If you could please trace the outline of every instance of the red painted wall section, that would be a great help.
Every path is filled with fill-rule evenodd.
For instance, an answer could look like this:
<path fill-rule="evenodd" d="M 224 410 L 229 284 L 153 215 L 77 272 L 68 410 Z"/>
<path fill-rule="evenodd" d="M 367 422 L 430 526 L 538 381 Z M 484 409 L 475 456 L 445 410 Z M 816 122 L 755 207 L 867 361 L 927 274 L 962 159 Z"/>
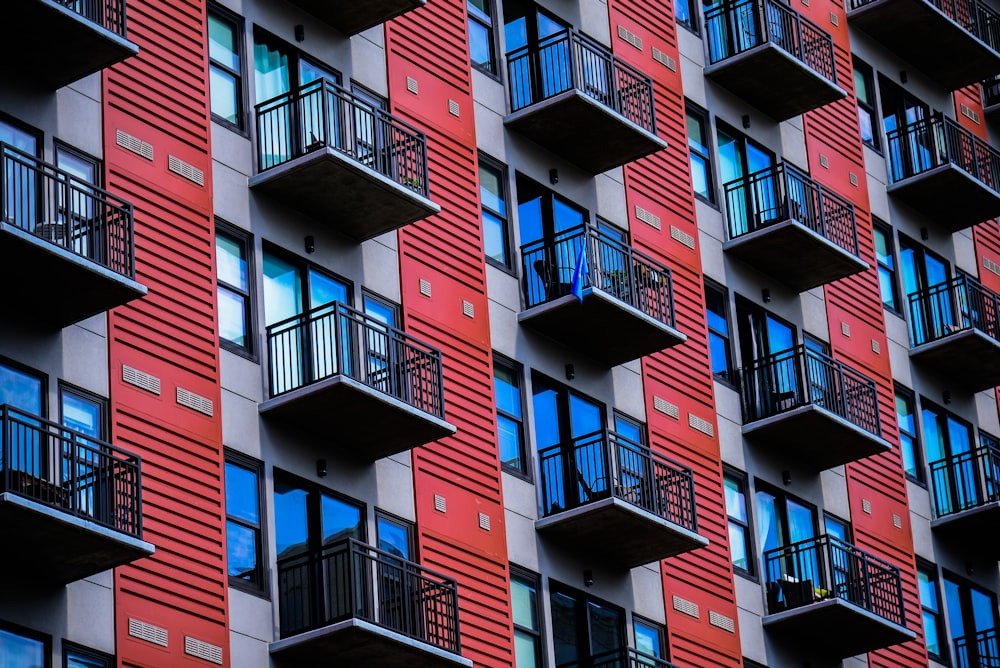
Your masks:
<path fill-rule="evenodd" d="M 959 124 L 972 132 L 983 140 L 988 140 L 988 134 L 985 121 L 985 115 L 983 110 L 981 89 L 979 84 L 974 84 L 954 92 L 955 116 Z"/>
<path fill-rule="evenodd" d="M 634 247 L 672 267 L 677 328 L 689 337 L 683 345 L 642 359 L 650 447 L 690 467 L 695 472 L 699 533 L 711 542 L 708 547 L 663 561 L 665 605 L 672 660 L 683 666 L 739 666 L 742 662 L 724 500 L 713 382 L 709 362 L 702 273 L 695 208 L 691 189 L 684 104 L 672 4 L 647 0 L 611 0 L 609 7 L 612 50 L 615 55 L 653 78 L 658 136 L 668 141 L 668 148 L 625 167 L 626 196 Z M 659 229 L 635 217 L 638 208 L 650 213 L 660 220 Z M 676 417 L 657 409 L 657 398 L 677 407 Z M 642 49 L 621 37 L 620 28 L 640 37 Z M 673 68 L 653 56 L 654 48 L 671 60 Z M 697 617 L 677 609 L 693 610 L 685 602 L 695 603 Z M 725 620 L 733 621 L 730 631 Z"/>
<path fill-rule="evenodd" d="M 156 546 L 156 555 L 117 569 L 115 579 L 117 656 L 120 666 L 204 666 L 204 660 L 184 654 L 186 636 L 221 648 L 225 665 L 229 665 L 219 404 L 218 351 L 215 321 L 214 261 L 204 2 L 200 0 L 128 0 L 129 38 L 141 47 L 139 55 L 105 71 L 103 81 L 106 187 L 135 204 L 136 278 L 149 289 L 148 297 L 112 311 L 109 318 L 112 435 L 117 444 L 142 456 L 143 503 L 145 538 Z M 167 630 L 166 648 L 128 634 L 131 618 Z M 159 394 L 122 382 L 123 364 L 153 376 L 161 382 Z M 212 417 L 176 403 L 179 388 L 213 401 Z M 198 184 L 167 169 L 170 155 L 203 172 L 205 185 Z M 150 145 L 152 160 L 118 146 L 119 131 Z"/>
<path fill-rule="evenodd" d="M 458 430 L 455 436 L 413 450 L 415 498 L 421 563 L 458 579 L 462 654 L 482 667 L 513 666 L 512 625 L 509 596 L 509 575 L 499 459 L 496 436 L 491 353 L 482 238 L 471 75 L 468 62 L 466 4 L 460 0 L 436 0 L 386 25 L 389 87 L 393 113 L 428 133 L 430 197 L 443 208 L 440 214 L 402 229 L 398 235 L 404 316 L 407 331 L 443 350 L 446 417 Z M 419 281 L 431 283 L 431 297 L 420 294 Z M 435 496 L 445 499 L 444 512 L 435 508 Z M 417 93 L 408 91 L 408 78 L 416 82 Z M 457 116 L 449 108 L 450 101 L 458 105 Z"/>
<path fill-rule="evenodd" d="M 877 274 L 863 149 L 858 124 L 847 23 L 843 6 L 832 0 L 824 0 L 807 5 L 796 3 L 796 9 L 834 35 L 838 85 L 849 94 L 846 98 L 802 116 L 810 173 L 813 178 L 853 203 L 856 210 L 860 257 L 872 267 L 867 271 L 824 286 L 832 356 L 862 371 L 877 383 L 882 436 L 894 446 L 891 452 L 845 466 L 855 545 L 900 566 L 907 626 L 918 634 L 918 640 L 870 654 L 870 666 L 927 666 L 927 658 L 922 639 L 922 626 L 907 498 L 907 489 L 898 444 L 898 429 L 883 312 Z"/>

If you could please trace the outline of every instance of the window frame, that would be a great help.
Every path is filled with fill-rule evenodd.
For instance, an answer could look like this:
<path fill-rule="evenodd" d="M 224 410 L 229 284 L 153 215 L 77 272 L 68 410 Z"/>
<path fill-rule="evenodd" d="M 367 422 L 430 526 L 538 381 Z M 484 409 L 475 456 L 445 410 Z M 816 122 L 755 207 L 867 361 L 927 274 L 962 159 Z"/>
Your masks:
<path fill-rule="evenodd" d="M 942 590 L 939 570 L 936 564 L 916 556 L 916 574 L 918 594 L 921 610 L 921 617 L 923 623 L 925 613 L 933 617 L 938 643 L 941 653 L 936 655 L 930 651 L 926 644 L 926 638 L 924 645 L 928 652 L 929 657 L 943 663 L 948 663 L 950 654 L 949 650 L 950 638 L 944 623 L 945 612 L 942 605 Z M 924 602 L 920 582 L 921 571 L 927 577 L 927 581 L 933 584 L 937 609 L 935 610 L 927 607 Z"/>
<path fill-rule="evenodd" d="M 470 66 L 476 70 L 498 81 L 502 80 L 500 70 L 505 59 L 501 58 L 500 48 L 497 37 L 498 33 L 497 10 L 496 0 L 483 0 L 492 12 L 484 17 L 478 9 L 474 12 L 470 4 L 467 0 L 466 9 L 469 23 L 474 22 L 486 29 L 488 40 L 488 47 L 493 68 L 485 67 L 479 63 L 473 62 L 471 49 L 472 41 L 471 37 L 472 33 L 471 29 L 467 32 L 470 36 Z"/>
<path fill-rule="evenodd" d="M 359 527 L 360 536 L 357 540 L 369 546 L 369 528 L 368 524 L 369 508 L 367 503 L 324 485 L 315 482 L 286 470 L 275 467 L 273 470 L 272 485 L 279 481 L 283 484 L 291 486 L 307 494 L 307 536 L 306 551 L 311 552 L 322 548 L 322 499 L 324 495 L 343 503 L 357 508 L 360 514 Z M 275 523 L 279 521 L 275 507 Z"/>
<path fill-rule="evenodd" d="M 779 506 L 776 518 L 781 525 L 780 529 L 786 534 L 785 539 L 788 543 L 779 543 L 777 548 L 787 547 L 797 541 L 792 540 L 788 509 L 788 501 L 790 500 L 800 507 L 810 510 L 812 515 L 812 538 L 818 538 L 825 533 L 825 526 L 820 524 L 821 516 L 821 509 L 814 504 L 796 495 L 787 492 L 780 487 L 759 478 L 755 478 L 754 490 L 754 509 L 757 510 L 758 496 L 762 492 L 774 497 L 776 508 Z M 761 577 L 766 581 L 767 568 L 764 559 L 764 546 L 759 544 L 757 548 Z M 756 524 L 757 536 L 759 537 L 761 527 Z M 760 520 L 759 516 L 755 519 Z"/>
<path fill-rule="evenodd" d="M 374 547 L 384 551 L 381 545 L 382 536 L 380 530 L 380 523 L 383 522 L 394 525 L 404 530 L 406 534 L 407 546 L 407 556 L 405 557 L 408 561 L 419 563 L 419 559 L 417 549 L 418 545 L 415 536 L 415 523 L 392 513 L 376 507 L 374 510 L 375 534 L 375 542 Z"/>
<path fill-rule="evenodd" d="M 732 333 L 733 329 L 733 324 L 729 290 L 724 286 L 706 277 L 704 281 L 706 318 L 706 324 L 708 332 L 709 348 L 709 360 L 711 365 L 711 341 L 713 336 L 717 337 L 723 341 L 726 354 L 726 378 L 713 371 L 713 378 L 717 381 L 737 390 L 737 368 L 735 362 L 735 352 Z M 727 332 L 721 333 L 711 325 L 708 317 L 708 302 L 707 295 L 710 290 L 722 297 L 723 313 L 715 313 L 715 315 L 723 318 L 726 323 Z"/>
<path fill-rule="evenodd" d="M 114 668 L 115 664 L 115 657 L 112 655 L 63 639 L 62 646 L 63 668 L 69 668 L 69 664 L 70 654 L 75 654 L 86 660 L 104 662 L 104 668 Z"/>
<path fill-rule="evenodd" d="M 108 441 L 109 425 L 109 403 L 107 398 L 61 380 L 58 380 L 58 419 L 60 424 L 65 426 L 64 406 L 63 397 L 67 394 L 74 395 L 79 398 L 97 405 L 100 413 L 98 426 L 99 434 L 98 439 L 102 441 Z"/>
<path fill-rule="evenodd" d="M 49 387 L 49 379 L 48 375 L 35 368 L 31 367 L 11 358 L 0 355 L 0 366 L 9 368 L 16 372 L 32 377 L 39 381 L 40 390 L 39 397 L 40 414 L 36 416 L 44 419 L 48 419 L 50 414 L 48 397 Z"/>
<path fill-rule="evenodd" d="M 587 665 L 591 656 L 590 649 L 593 639 L 590 623 L 590 607 L 592 603 L 605 610 L 612 611 L 618 615 L 620 626 L 618 630 L 624 647 L 628 646 L 630 634 L 630 626 L 627 612 L 623 607 L 603 598 L 591 594 L 587 591 L 575 588 L 550 578 L 548 591 L 549 612 L 552 616 L 552 600 L 554 595 L 559 595 L 572 599 L 574 603 L 575 621 L 577 625 L 577 649 L 584 660 L 583 665 Z M 550 631 L 555 634 L 555 623 L 550 621 Z"/>
<path fill-rule="evenodd" d="M 706 173 L 705 184 L 707 196 L 698 193 L 694 188 L 693 169 L 691 169 L 692 181 L 692 190 L 695 198 L 713 207 L 718 208 L 718 194 L 715 173 L 717 171 L 713 156 L 717 154 L 712 145 L 712 135 L 710 118 L 708 112 L 685 98 L 685 128 L 687 137 L 689 158 L 689 167 L 695 156 L 704 162 Z M 697 151 L 691 146 L 691 140 L 689 125 L 692 119 L 698 123 L 701 129 L 705 152 Z"/>
<path fill-rule="evenodd" d="M 513 608 L 513 599 L 512 604 L 511 619 L 515 637 L 519 631 L 533 638 L 535 651 L 535 666 L 540 667 L 544 665 L 543 660 L 545 648 L 544 643 L 545 633 L 545 618 L 543 602 L 541 595 L 542 591 L 540 576 L 528 570 L 514 564 L 509 565 L 511 583 L 518 581 L 524 585 L 532 588 L 537 618 L 538 629 L 533 629 L 519 625 L 514 621 Z M 516 657 L 516 642 L 515 644 L 515 659 Z"/>
<path fill-rule="evenodd" d="M 744 533 L 744 542 L 746 549 L 746 556 L 747 570 L 737 566 L 733 560 L 732 543 L 729 547 L 732 567 L 735 573 L 756 582 L 758 578 L 755 543 L 756 539 L 754 528 L 753 514 L 748 474 L 727 465 L 723 465 L 724 503 L 726 507 L 727 527 L 731 523 L 735 523 L 741 527 Z M 736 482 L 742 489 L 744 510 L 746 517 L 745 523 L 729 514 L 728 501 L 725 497 L 725 486 L 727 478 Z"/>
<path fill-rule="evenodd" d="M 257 319 L 256 288 L 255 280 L 256 270 L 254 251 L 254 238 L 252 234 L 235 226 L 216 216 L 215 221 L 215 234 L 217 238 L 220 231 L 231 240 L 237 242 L 243 247 L 247 269 L 247 291 L 219 279 L 217 249 L 216 253 L 216 297 L 218 301 L 218 290 L 225 290 L 235 294 L 244 300 L 244 314 L 247 330 L 245 336 L 248 344 L 243 346 L 222 337 L 221 331 L 218 335 L 220 347 L 253 361 L 258 361 L 258 339 L 259 333 Z"/>
<path fill-rule="evenodd" d="M 877 152 L 881 153 L 881 139 L 880 135 L 881 117 L 878 113 L 878 92 L 875 87 L 875 75 L 872 67 L 852 54 L 852 70 L 855 80 L 855 99 L 857 104 L 859 116 L 859 135 L 860 133 L 860 113 L 863 111 L 869 115 L 869 122 L 872 137 L 871 141 L 867 141 L 862 136 L 862 143 Z M 871 102 L 864 102 L 857 94 L 856 80 L 859 74 L 862 78 L 866 91 L 870 98 Z"/>
<path fill-rule="evenodd" d="M 669 661 L 670 657 L 670 646 L 666 626 L 641 615 L 633 613 L 631 619 L 630 629 L 632 638 L 632 646 L 639 654 L 637 638 L 635 633 L 637 623 L 657 632 L 661 649 L 662 656 L 658 657 L 651 657 L 663 661 Z M 644 667 L 647 665 L 640 659 L 637 665 Z M 641 656 L 648 656 L 644 652 Z"/>
<path fill-rule="evenodd" d="M 499 172 L 500 180 L 501 198 L 508 213 L 503 214 L 485 204 L 480 193 L 481 223 L 485 231 L 484 214 L 488 214 L 499 220 L 501 225 L 501 239 L 507 262 L 502 262 L 486 253 L 484 232 L 484 256 L 487 263 L 513 275 L 517 276 L 511 221 L 511 194 L 509 168 L 506 164 L 480 151 L 478 157 L 477 171 L 484 167 Z M 482 192 L 481 178 L 480 176 L 480 189 Z"/>
<path fill-rule="evenodd" d="M 355 282 L 347 278 L 284 248 L 278 245 L 264 240 L 262 245 L 261 271 L 263 271 L 265 259 L 269 256 L 294 266 L 300 275 L 300 285 L 303 308 L 297 315 L 301 315 L 323 304 L 312 304 L 311 298 L 312 286 L 310 276 L 314 273 L 332 281 L 343 284 L 346 288 L 347 296 L 343 304 L 355 309 L 355 301 L 358 291 Z M 263 320 L 265 336 L 267 327 L 275 323 L 269 323 Z M 262 316 L 266 313 L 266 302 Z"/>
<path fill-rule="evenodd" d="M 520 399 L 521 418 L 500 409 L 495 397 L 494 404 L 498 415 L 512 421 L 517 425 L 521 451 L 520 456 L 522 466 L 518 468 L 510 465 L 501 460 L 501 470 L 531 482 L 532 478 L 532 458 L 529 451 L 526 435 L 525 423 L 527 414 L 525 373 L 523 365 L 515 360 L 495 351 L 493 355 L 494 374 L 494 384 L 496 380 L 496 369 L 498 365 L 506 368 L 511 372 L 511 376 L 517 380 Z M 498 456 L 499 454 L 499 441 L 498 443 Z"/>
<path fill-rule="evenodd" d="M 52 668 L 52 636 L 21 625 L 5 621 L 0 619 L 0 631 L 29 640 L 41 643 L 43 648 L 43 655 L 44 661 L 43 668 Z"/>
<path fill-rule="evenodd" d="M 694 34 L 700 36 L 700 30 L 699 11 L 702 3 L 693 0 L 676 0 L 674 7 L 674 18 L 676 24 L 682 26 Z M 689 20 L 686 21 L 679 18 L 677 14 L 677 7 L 681 6 L 681 3 L 686 4 L 688 9 Z"/>
<path fill-rule="evenodd" d="M 873 215 L 872 219 L 873 235 L 873 242 L 876 234 L 881 235 L 885 239 L 886 255 L 892 262 L 891 266 L 887 265 L 879 256 L 876 242 L 875 247 L 876 251 L 875 255 L 880 286 L 881 289 L 883 276 L 887 277 L 895 306 L 891 305 L 882 300 L 883 308 L 904 318 L 904 306 L 899 281 L 899 269 L 896 251 L 896 245 L 893 228 Z"/>
<path fill-rule="evenodd" d="M 236 114 L 238 122 L 235 123 L 215 113 L 211 108 L 211 92 L 209 91 L 210 116 L 212 120 L 234 131 L 243 136 L 248 136 L 248 118 L 246 72 L 245 21 L 241 16 L 214 2 L 209 2 L 207 9 L 208 14 L 228 23 L 233 27 L 236 45 L 236 55 L 243 72 L 234 71 L 226 65 L 212 59 L 210 55 L 210 49 L 206 49 L 206 54 L 208 58 L 209 78 L 210 83 L 212 67 L 217 67 L 227 75 L 234 79 L 236 87 Z"/>
<path fill-rule="evenodd" d="M 927 478 L 926 465 L 922 442 L 920 418 L 917 408 L 916 396 L 913 391 L 895 382 L 894 387 L 894 404 L 901 398 L 908 404 L 910 409 L 915 433 L 904 430 L 899 419 L 898 407 L 896 410 L 898 431 L 902 434 L 907 436 L 911 441 L 914 474 L 906 471 L 904 462 L 904 473 L 907 479 L 923 487 L 927 488 Z M 900 440 L 901 457 L 903 446 Z"/>
<path fill-rule="evenodd" d="M 227 523 L 231 521 L 255 532 L 256 536 L 255 548 L 258 552 L 257 557 L 258 565 L 257 582 L 250 582 L 227 574 L 228 586 L 270 600 L 270 588 L 266 530 L 266 517 L 265 468 L 263 462 L 228 447 L 224 450 L 224 464 L 231 464 L 254 473 L 257 480 L 258 525 L 255 527 L 244 519 L 232 516 L 228 513 L 228 505 L 225 519 Z M 224 487 L 224 494 L 228 492 Z"/>

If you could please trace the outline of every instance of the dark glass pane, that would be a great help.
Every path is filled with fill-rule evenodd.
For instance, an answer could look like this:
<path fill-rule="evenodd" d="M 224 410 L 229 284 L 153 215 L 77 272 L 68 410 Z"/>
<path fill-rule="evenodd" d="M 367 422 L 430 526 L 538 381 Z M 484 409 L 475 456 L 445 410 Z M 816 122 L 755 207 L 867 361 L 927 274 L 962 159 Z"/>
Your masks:
<path fill-rule="evenodd" d="M 362 512 L 359 507 L 339 499 L 323 494 L 322 499 L 322 541 L 325 546 L 348 537 L 362 539 Z"/>
<path fill-rule="evenodd" d="M 378 549 L 410 561 L 410 535 L 408 527 L 384 517 L 377 517 Z"/>
<path fill-rule="evenodd" d="M 257 531 L 253 529 L 231 521 L 227 521 L 227 552 L 228 572 L 229 576 L 239 578 L 251 582 L 255 582 L 257 578 L 258 559 L 257 548 Z"/>
<path fill-rule="evenodd" d="M 637 620 L 633 624 L 635 639 L 635 649 L 647 655 L 655 658 L 666 659 L 662 646 L 662 635 L 661 630 L 653 626 Z"/>
<path fill-rule="evenodd" d="M 225 20 L 218 16 L 209 13 L 208 17 L 209 39 L 209 57 L 236 72 L 240 72 L 240 66 L 236 27 L 230 22 Z"/>
<path fill-rule="evenodd" d="M 533 583 L 517 579 L 512 579 L 512 590 L 513 620 L 515 625 L 534 630 L 539 630 L 537 590 Z"/>
<path fill-rule="evenodd" d="M 220 285 L 217 289 L 218 303 L 219 337 L 240 346 L 247 346 L 247 336 L 248 329 L 246 301 L 245 297 L 234 292 Z"/>
<path fill-rule="evenodd" d="M 578 636 L 577 632 L 578 628 L 576 610 L 576 601 L 570 597 L 560 593 L 552 593 L 550 600 L 552 619 L 552 634 L 556 665 L 579 660 Z"/>
<path fill-rule="evenodd" d="M 470 10 L 470 18 L 468 22 L 469 32 L 470 62 L 474 65 L 481 67 L 490 72 L 495 72 L 495 67 L 491 37 L 491 28 L 472 18 L 473 14 Z"/>
<path fill-rule="evenodd" d="M 38 640 L 28 638 L 0 629 L 0 657 L 5 659 L 4 666 L 10 666 L 14 668 L 40 668 L 46 665 L 45 652 L 45 644 Z"/>
<path fill-rule="evenodd" d="M 556 391 L 549 389 L 542 389 L 533 395 L 535 438 L 536 444 L 539 450 L 560 443 L 560 434 Z"/>
<path fill-rule="evenodd" d="M 241 519 L 248 523 L 255 525 L 260 525 L 259 510 L 259 486 L 257 472 L 227 461 L 225 465 L 226 503 L 226 511 L 229 516 Z"/>
<path fill-rule="evenodd" d="M 507 265 L 508 261 L 507 236 L 504 221 L 490 213 L 484 210 L 482 213 L 484 241 L 484 251 L 486 256 L 502 264 Z"/>
<path fill-rule="evenodd" d="M 503 464 L 523 470 L 521 434 L 518 423 L 502 415 L 498 415 L 498 440 L 500 459 Z"/>
<path fill-rule="evenodd" d="M 274 487 L 276 554 L 279 559 L 306 551 L 308 547 L 308 522 L 307 505 L 308 493 L 304 491 L 275 478 Z"/>

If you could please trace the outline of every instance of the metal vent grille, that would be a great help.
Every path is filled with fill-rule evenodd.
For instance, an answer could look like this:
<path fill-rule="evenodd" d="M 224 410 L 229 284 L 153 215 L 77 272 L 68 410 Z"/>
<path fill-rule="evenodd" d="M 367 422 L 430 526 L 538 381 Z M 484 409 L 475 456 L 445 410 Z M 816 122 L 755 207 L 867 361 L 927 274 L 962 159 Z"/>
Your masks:
<path fill-rule="evenodd" d="M 892 517 L 893 526 L 898 529 L 902 528 L 901 516 L 893 512 Z"/>
<path fill-rule="evenodd" d="M 424 279 L 419 279 L 419 293 L 427 297 L 431 297 L 432 293 L 431 284 L 430 282 Z"/>
<path fill-rule="evenodd" d="M 185 645 L 184 649 L 185 653 L 191 656 L 202 659 L 208 662 L 220 665 L 223 665 L 223 652 L 222 647 L 199 640 L 185 635 Z"/>
<path fill-rule="evenodd" d="M 643 50 L 643 42 L 639 36 L 620 25 L 617 28 L 618 36 L 623 40 L 641 51 Z"/>
<path fill-rule="evenodd" d="M 842 322 L 841 327 L 842 335 L 850 339 L 851 331 L 850 326 L 847 322 Z"/>
<path fill-rule="evenodd" d="M 871 515 L 872 512 L 870 500 L 866 499 L 862 499 L 862 509 L 865 514 Z"/>
<path fill-rule="evenodd" d="M 695 247 L 695 239 L 693 235 L 687 233 L 672 225 L 670 227 L 670 234 L 671 238 L 688 247 L 693 250 Z"/>
<path fill-rule="evenodd" d="M 205 181 L 204 176 L 204 171 L 172 155 L 168 155 L 168 169 L 173 172 L 194 183 L 200 186 L 204 186 Z"/>
<path fill-rule="evenodd" d="M 153 145 L 119 129 L 116 132 L 116 141 L 117 145 L 138 155 L 148 160 L 153 161 Z"/>
<path fill-rule="evenodd" d="M 490 516 L 485 513 L 479 512 L 478 517 L 479 527 L 486 531 L 491 531 L 491 521 Z"/>
<path fill-rule="evenodd" d="M 652 58 L 672 71 L 676 72 L 676 61 L 671 57 L 654 46 L 652 49 Z"/>
<path fill-rule="evenodd" d="M 980 117 L 978 113 L 966 105 L 964 104 L 960 104 L 960 108 L 962 115 L 968 118 L 978 125 L 980 122 Z"/>
<path fill-rule="evenodd" d="M 709 610 L 709 623 L 712 625 L 727 631 L 731 633 L 735 633 L 735 623 L 734 619 L 715 611 Z"/>
<path fill-rule="evenodd" d="M 473 318 L 475 313 L 473 304 L 466 300 L 462 300 L 462 312 L 466 317 Z"/>
<path fill-rule="evenodd" d="M 700 618 L 699 606 L 695 603 L 673 594 L 672 599 L 673 608 L 677 611 L 695 618 Z"/>
<path fill-rule="evenodd" d="M 176 402 L 180 405 L 185 406 L 206 415 L 210 417 L 214 416 L 214 402 L 210 399 L 180 387 L 176 387 Z"/>
<path fill-rule="evenodd" d="M 406 88 L 410 93 L 417 94 L 419 89 L 417 80 L 413 78 L 408 76 L 406 79 Z"/>
<path fill-rule="evenodd" d="M 689 426 L 696 430 L 701 432 L 709 436 L 714 436 L 714 427 L 710 422 L 689 412 Z"/>
<path fill-rule="evenodd" d="M 156 377 L 129 366 L 123 364 L 122 369 L 122 380 L 127 383 L 157 395 L 161 394 L 161 383 L 160 379 Z"/>
<path fill-rule="evenodd" d="M 448 103 L 448 109 L 450 114 L 459 118 L 460 114 L 460 106 L 458 102 L 449 98 Z"/>
<path fill-rule="evenodd" d="M 871 346 L 873 353 L 878 354 L 880 354 L 881 350 L 880 344 L 878 340 L 872 339 L 871 342 Z"/>
<path fill-rule="evenodd" d="M 983 267 L 992 273 L 996 275 L 1000 276 L 1000 264 L 984 256 L 982 261 Z"/>
<path fill-rule="evenodd" d="M 819 154 L 819 160 L 821 167 L 825 168 L 829 168 L 829 160 L 827 156 L 823 154 Z"/>
<path fill-rule="evenodd" d="M 434 508 L 437 512 L 445 513 L 447 509 L 446 498 L 440 495 L 435 494 L 433 498 Z"/>
<path fill-rule="evenodd" d="M 133 618 L 128 618 L 128 634 L 132 637 L 149 642 L 156 645 L 164 647 L 168 647 L 168 630 Z"/>
<path fill-rule="evenodd" d="M 859 184 L 859 180 L 857 174 L 853 172 L 849 172 L 849 178 L 851 185 L 857 187 Z"/>
<path fill-rule="evenodd" d="M 831 24 L 835 26 L 839 26 L 839 18 L 837 14 L 833 12 L 830 12 L 830 20 Z"/>
<path fill-rule="evenodd" d="M 637 206 L 635 208 L 635 214 L 637 219 L 645 223 L 658 230 L 661 230 L 661 223 L 660 218 L 651 212 L 641 207 Z"/>
<path fill-rule="evenodd" d="M 679 419 L 679 407 L 660 397 L 654 395 L 653 404 L 654 409 L 675 419 Z"/>

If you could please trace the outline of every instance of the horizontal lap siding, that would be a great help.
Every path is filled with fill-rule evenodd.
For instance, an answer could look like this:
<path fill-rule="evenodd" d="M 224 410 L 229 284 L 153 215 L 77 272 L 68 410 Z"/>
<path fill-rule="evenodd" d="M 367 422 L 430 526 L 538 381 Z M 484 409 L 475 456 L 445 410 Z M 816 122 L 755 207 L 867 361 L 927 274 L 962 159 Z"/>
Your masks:
<path fill-rule="evenodd" d="M 386 35 L 390 97 L 393 113 L 427 133 L 430 198 L 442 208 L 441 213 L 406 227 L 399 234 L 401 288 L 407 330 L 442 350 L 447 421 L 458 428 L 456 435 L 413 450 L 415 499 L 421 563 L 456 578 L 459 585 L 459 610 L 463 656 L 486 668 L 513 666 L 512 627 L 504 518 L 496 435 L 490 339 L 481 226 L 473 103 L 467 45 L 466 5 L 460 0 L 437 0 L 387 24 Z M 435 509 L 435 495 L 446 500 L 445 512 Z M 431 297 L 420 292 L 420 281 L 430 284 Z M 418 93 L 408 91 L 407 78 L 417 82 Z M 480 527 L 480 514 L 488 518 L 489 530 Z M 458 105 L 457 117 L 449 108 Z"/>
<path fill-rule="evenodd" d="M 699 534 L 711 541 L 708 547 L 663 561 L 663 587 L 672 659 L 682 666 L 741 666 L 741 653 L 724 501 L 713 380 L 709 361 L 702 272 L 694 201 L 691 186 L 683 92 L 679 73 L 651 56 L 654 47 L 673 60 L 675 68 L 679 62 L 672 5 L 644 0 L 616 0 L 609 3 L 613 53 L 653 79 L 658 136 L 668 142 L 668 148 L 625 166 L 627 208 L 634 247 L 672 268 L 677 329 L 689 337 L 683 345 L 643 358 L 642 368 L 651 447 L 692 468 L 695 475 Z M 708 622 L 710 611 L 732 620 L 735 632 L 730 632 Z M 674 596 L 698 606 L 698 618 L 675 610 Z M 677 406 L 678 419 L 656 410 L 653 398 L 659 398 Z M 660 219 L 660 230 L 636 217 L 638 207 Z M 619 26 L 642 39 L 642 50 L 620 37 Z M 693 427 L 691 422 L 703 427 L 710 435 Z"/>
<path fill-rule="evenodd" d="M 218 354 L 215 317 L 214 246 L 210 184 L 202 187 L 167 170 L 170 154 L 202 170 L 207 180 L 211 175 L 205 42 L 205 4 L 199 0 L 128 0 L 129 39 L 140 46 L 140 54 L 106 71 L 103 79 L 105 157 L 107 189 L 132 202 L 135 208 L 136 279 L 150 290 L 145 298 L 114 310 L 109 317 L 112 434 L 117 444 L 143 457 L 143 503 L 145 538 L 156 546 L 156 555 L 117 569 L 115 581 L 118 660 L 120 665 L 203 665 L 203 661 L 183 654 L 185 635 L 221 647 L 229 665 L 224 544 Z M 168 646 L 163 648 L 127 635 L 130 617 L 168 630 Z M 123 364 L 159 378 L 162 390 L 158 396 L 121 381 Z M 214 402 L 214 418 L 176 404 L 177 387 L 192 391 Z M 123 131 L 153 146 L 152 161 L 125 150 L 116 143 L 116 131 Z"/>
<path fill-rule="evenodd" d="M 874 247 L 863 147 L 859 130 L 846 18 L 843 6 L 822 2 L 797 9 L 834 36 L 838 85 L 849 94 L 846 98 L 803 115 L 810 174 L 814 179 L 855 204 L 857 215 L 859 256 L 871 266 L 869 270 L 824 286 L 832 356 L 858 369 L 876 382 L 883 437 L 894 447 L 891 452 L 846 465 L 847 482 L 855 544 L 901 567 L 907 626 L 921 635 L 922 628 L 905 478 L 899 448 L 892 379 Z M 921 638 L 916 641 L 868 654 L 871 666 L 927 666 L 927 657 Z M 897 517 L 901 527 L 893 526 Z"/>

